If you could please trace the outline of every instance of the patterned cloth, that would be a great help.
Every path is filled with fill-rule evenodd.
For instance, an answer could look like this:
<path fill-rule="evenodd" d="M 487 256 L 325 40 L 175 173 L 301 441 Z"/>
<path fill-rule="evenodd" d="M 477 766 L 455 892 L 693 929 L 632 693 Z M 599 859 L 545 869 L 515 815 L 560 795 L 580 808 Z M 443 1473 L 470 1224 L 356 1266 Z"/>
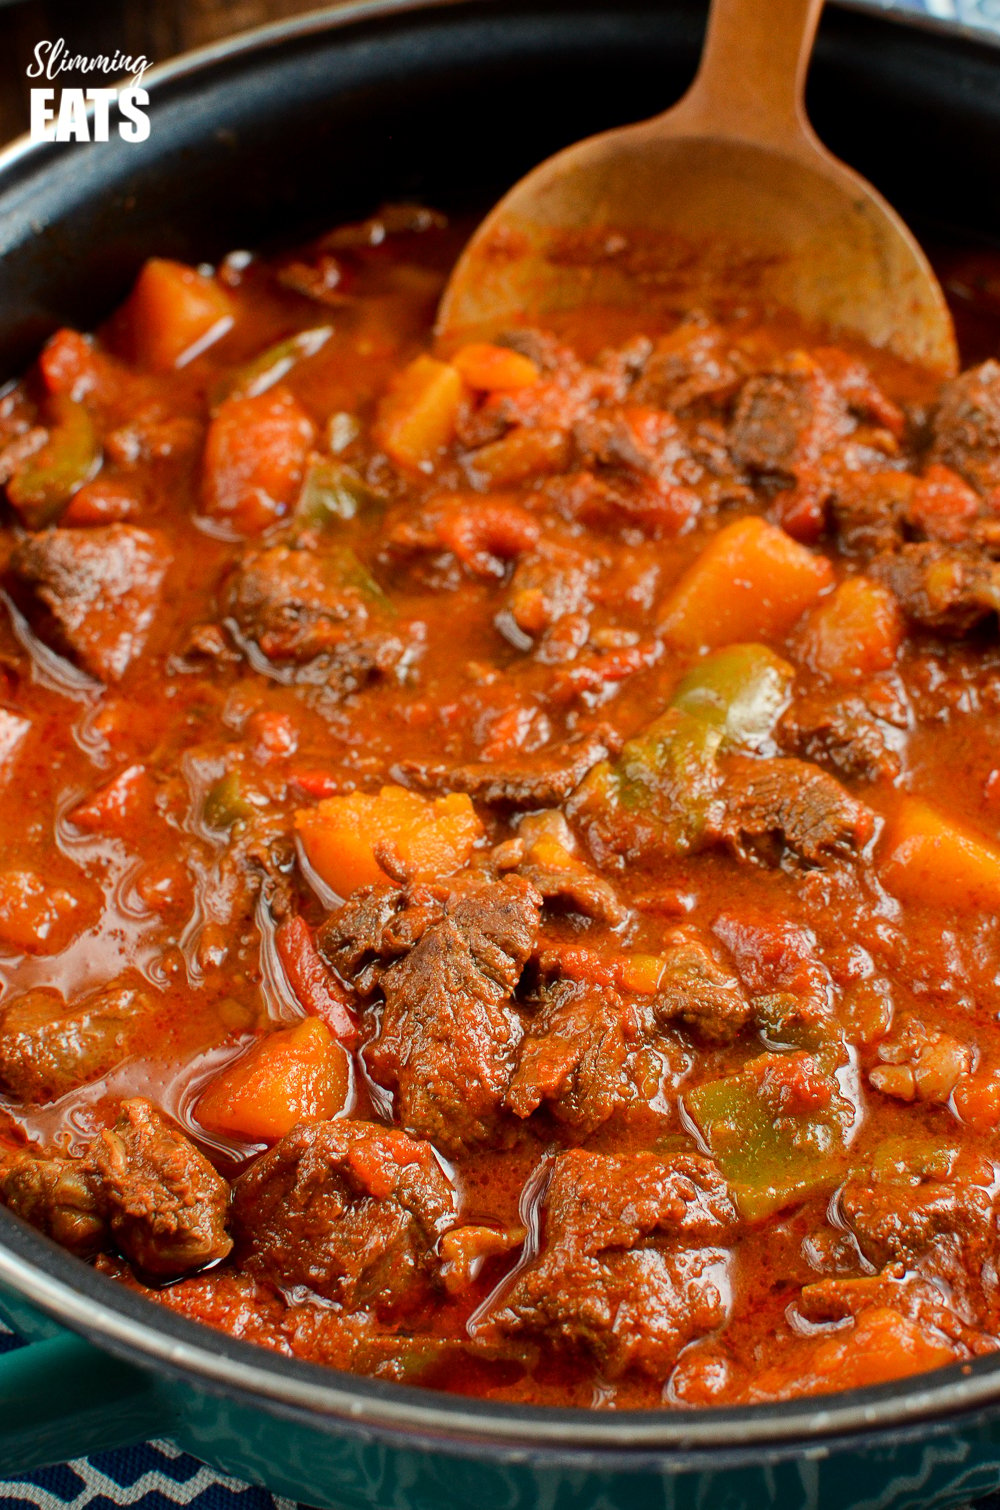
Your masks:
<path fill-rule="evenodd" d="M 294 1502 L 278 1498 L 210 1469 L 166 1441 L 158 1440 L 127 1449 L 104 1453 L 27 1474 L 23 1479 L 0 1482 L 0 1510 L 116 1510 L 120 1507 L 137 1507 L 141 1510 L 166 1510 L 175 1505 L 194 1510 L 295 1510 Z M 875 0 L 885 8 L 909 11 L 1000 32 L 1000 0 Z M 999 1491 L 968 1510 L 1000 1510 Z M 0 1352 L 17 1345 L 13 1338 L 0 1335 Z"/>
<path fill-rule="evenodd" d="M 1000 32 L 1000 0 L 874 0 L 885 8 L 919 13 L 946 20 L 957 21 L 965 25 L 984 28 Z"/>

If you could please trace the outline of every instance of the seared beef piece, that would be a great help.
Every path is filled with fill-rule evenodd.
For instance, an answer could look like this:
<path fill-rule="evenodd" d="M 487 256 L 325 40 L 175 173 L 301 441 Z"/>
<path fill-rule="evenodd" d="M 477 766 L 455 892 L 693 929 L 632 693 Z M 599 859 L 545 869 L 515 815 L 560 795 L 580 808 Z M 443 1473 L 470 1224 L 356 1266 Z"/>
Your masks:
<path fill-rule="evenodd" d="M 536 364 L 543 374 L 556 373 L 569 367 L 577 367 L 579 359 L 571 348 L 563 344 L 552 332 L 531 328 L 508 330 L 497 337 L 498 344 L 527 357 Z"/>
<path fill-rule="evenodd" d="M 779 915 L 744 904 L 739 910 L 719 913 L 712 925 L 712 932 L 725 946 L 731 956 L 743 985 L 751 997 L 756 1017 L 763 1008 L 770 1023 L 774 1008 L 779 1008 L 787 1026 L 796 1021 L 806 1025 L 830 1021 L 832 985 L 830 973 L 817 955 L 817 940 L 811 930 Z"/>
<path fill-rule="evenodd" d="M 108 1244 L 109 1232 L 100 1198 L 100 1182 L 92 1163 L 83 1159 L 39 1157 L 26 1149 L 0 1152 L 0 1201 L 17 1215 L 81 1257 L 91 1257 Z"/>
<path fill-rule="evenodd" d="M 569 867 L 545 865 L 529 861 L 520 866 L 518 873 L 532 884 L 546 903 L 556 905 L 562 910 L 576 913 L 613 928 L 619 928 L 628 918 L 629 910 L 620 900 L 611 884 L 596 872 L 581 863 Z"/>
<path fill-rule="evenodd" d="M 436 1241 L 455 1223 L 455 1195 L 429 1143 L 415 1141 L 399 1130 L 345 1119 L 297 1127 L 235 1181 L 233 1223 L 243 1268 L 286 1291 L 304 1287 L 350 1311 L 370 1309 L 386 1315 L 409 1309 L 426 1297 L 436 1269 Z"/>
<path fill-rule="evenodd" d="M 518 809 L 537 809 L 556 805 L 564 801 L 594 765 L 608 756 L 619 743 L 613 729 L 603 727 L 567 740 L 563 745 L 524 757 L 507 765 L 483 762 L 454 766 L 409 760 L 400 762 L 395 770 L 406 783 L 430 790 L 467 793 L 485 805 Z"/>
<path fill-rule="evenodd" d="M 0 1012 L 0 1088 L 26 1104 L 52 1101 L 83 1084 L 100 1078 L 129 1055 L 143 1033 L 147 1033 L 158 1002 L 148 986 L 125 979 L 103 987 L 70 1004 L 58 992 L 40 986 L 12 999 Z"/>
<path fill-rule="evenodd" d="M 740 375 L 723 332 L 702 317 L 694 316 L 686 320 L 668 335 L 657 340 L 631 390 L 630 397 L 636 402 L 680 413 L 695 407 L 719 408 L 732 396 L 739 384 Z"/>
<path fill-rule="evenodd" d="M 776 738 L 783 749 L 810 762 L 830 766 L 841 776 L 851 780 L 893 781 L 902 768 L 897 745 L 904 743 L 899 737 L 908 727 L 908 711 L 903 697 L 892 682 L 875 680 L 850 691 L 815 692 L 796 698 L 779 721 Z"/>
<path fill-rule="evenodd" d="M 516 843 L 522 851 L 516 866 L 519 874 L 531 882 L 545 901 L 564 911 L 573 912 L 615 928 L 619 927 L 629 918 L 629 910 L 620 900 L 613 886 L 579 857 L 575 837 L 561 809 L 551 809 L 531 813 L 520 821 Z"/>
<path fill-rule="evenodd" d="M 714 1043 L 732 1042 L 749 1020 L 752 1012 L 751 1005 L 737 977 L 720 963 L 704 942 L 687 930 L 678 930 L 667 940 L 666 963 L 656 992 L 649 1002 L 648 1010 L 659 1025 L 677 1019 L 697 1031 L 700 1037 Z"/>
<path fill-rule="evenodd" d="M 943 386 L 933 425 L 933 441 L 929 459 L 952 467 L 985 496 L 1000 484 L 1000 362 L 989 360 L 978 367 L 969 369 Z"/>
<path fill-rule="evenodd" d="M 997 1213 L 990 1191 L 965 1179 L 917 1178 L 885 1181 L 857 1176 L 847 1181 L 840 1194 L 839 1209 L 856 1237 L 864 1257 L 879 1270 L 896 1261 L 923 1277 L 940 1281 L 968 1316 L 983 1308 L 982 1281 L 995 1259 L 997 1242 Z"/>
<path fill-rule="evenodd" d="M 692 461 L 681 428 L 673 416 L 662 411 L 638 406 L 600 410 L 580 419 L 572 426 L 577 465 L 588 470 L 606 468 L 640 478 L 647 477 L 670 483 L 691 483 L 700 479 L 701 468 Z"/>
<path fill-rule="evenodd" d="M 897 552 L 878 556 L 870 563 L 870 574 L 890 587 L 912 621 L 938 633 L 961 638 L 1000 609 L 1000 564 L 971 547 L 956 546 L 933 542 L 904 544 Z"/>
<path fill-rule="evenodd" d="M 795 1308 L 808 1321 L 820 1324 L 841 1321 L 848 1317 L 857 1318 L 873 1307 L 887 1307 L 915 1321 L 926 1335 L 936 1333 L 976 1355 L 995 1350 L 995 1341 L 977 1328 L 970 1326 L 956 1314 L 939 1286 L 928 1280 L 906 1272 L 902 1264 L 892 1264 L 883 1272 L 873 1276 L 828 1278 L 803 1287 Z"/>
<path fill-rule="evenodd" d="M 839 543 L 847 554 L 868 560 L 877 555 L 894 551 L 904 542 L 909 508 L 916 479 L 909 473 L 882 469 L 874 473 L 841 469 L 836 473 L 831 498 L 831 511 Z"/>
<path fill-rule="evenodd" d="M 370 996 L 377 990 L 381 967 L 414 945 L 426 920 L 438 916 L 440 904 L 436 894 L 425 890 L 409 895 L 406 890 L 387 884 L 377 884 L 356 890 L 349 899 L 322 924 L 316 935 L 316 942 L 320 952 L 345 980 L 352 981 L 361 997 Z"/>
<path fill-rule="evenodd" d="M 520 1015 L 509 1000 L 537 938 L 541 898 L 528 882 L 517 876 L 472 875 L 436 889 L 416 886 L 408 892 L 376 887 L 352 900 L 329 919 L 317 938 L 322 953 L 366 994 L 379 985 L 385 998 L 378 1033 L 364 1052 L 373 1080 L 396 1092 L 396 1115 L 407 1128 L 431 1139 L 448 1154 L 499 1135 L 498 1116 L 510 1079 L 523 1030 Z"/>
<path fill-rule="evenodd" d="M 821 347 L 814 349 L 811 355 L 821 371 L 836 388 L 852 413 L 869 424 L 886 430 L 897 440 L 903 436 L 906 426 L 906 417 L 902 409 L 882 391 L 866 364 L 837 347 Z"/>
<path fill-rule="evenodd" d="M 103 1132 L 94 1147 L 93 1162 L 101 1182 L 101 1196 L 114 1241 L 124 1255 L 143 1272 L 155 1278 L 172 1279 L 225 1258 L 233 1247 L 226 1230 L 230 1187 L 193 1143 L 147 1100 L 136 1098 L 124 1101 L 113 1128 Z"/>
<path fill-rule="evenodd" d="M 773 861 L 785 848 L 810 863 L 820 863 L 838 854 L 852 854 L 864 846 L 874 831 L 874 815 L 831 776 L 806 762 L 788 758 L 763 759 L 733 755 L 723 762 L 725 811 L 718 834 L 740 850 L 749 850 Z"/>
<path fill-rule="evenodd" d="M 589 608 L 589 591 L 601 563 L 595 553 L 587 554 L 543 540 L 536 548 L 520 558 L 515 567 L 506 597 L 507 611 L 523 634 L 536 637 L 568 614 L 584 614 Z"/>
<path fill-rule="evenodd" d="M 80 529 L 58 528 L 28 537 L 16 546 L 11 557 L 15 596 L 23 605 L 40 637 L 101 681 L 116 682 L 144 647 L 159 605 L 163 581 L 172 557 L 162 534 L 116 523 L 106 527 Z"/>
<path fill-rule="evenodd" d="M 741 387 L 730 429 L 730 447 L 737 462 L 751 472 L 787 478 L 794 478 L 801 468 L 813 465 L 826 453 L 838 445 L 853 427 L 846 402 L 825 375 L 804 357 L 800 368 L 754 375 Z"/>
<path fill-rule="evenodd" d="M 329 670 L 329 679 L 343 681 L 346 692 L 397 666 L 407 652 L 404 637 L 387 626 L 385 609 L 363 569 L 350 552 L 280 546 L 248 551 L 225 587 L 223 610 L 234 622 L 240 638 L 255 645 L 265 659 L 279 666 L 321 661 Z"/>
<path fill-rule="evenodd" d="M 609 1156 L 574 1150 L 556 1156 L 545 1200 L 542 1247 L 501 1294 L 487 1322 L 508 1333 L 542 1333 L 563 1347 L 590 1355 L 610 1378 L 632 1368 L 665 1379 L 683 1345 L 723 1324 L 727 1312 L 724 1252 L 717 1245 L 732 1232 L 737 1219 L 724 1182 L 711 1161 L 683 1153 L 666 1160 L 649 1153 Z"/>
<path fill-rule="evenodd" d="M 518 1117 L 526 1118 L 545 1101 L 557 1121 L 566 1125 L 576 1137 L 584 1138 L 601 1126 L 619 1106 L 626 1104 L 636 1093 L 627 1071 L 627 1059 L 640 1034 L 634 1011 L 611 989 L 560 981 L 549 992 L 520 1047 L 517 1066 L 505 1102 Z"/>

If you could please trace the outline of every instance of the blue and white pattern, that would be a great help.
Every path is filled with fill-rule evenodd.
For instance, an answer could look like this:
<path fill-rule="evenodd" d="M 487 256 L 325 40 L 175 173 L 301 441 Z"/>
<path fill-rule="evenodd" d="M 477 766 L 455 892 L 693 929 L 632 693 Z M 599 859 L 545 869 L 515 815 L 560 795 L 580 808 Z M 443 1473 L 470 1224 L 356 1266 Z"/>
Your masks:
<path fill-rule="evenodd" d="M 1000 0 L 876 0 L 887 8 L 914 12 L 945 20 L 954 21 L 973 27 L 983 27 L 1000 32 Z"/>
<path fill-rule="evenodd" d="M 0 1510 L 132 1510 L 171 1510 L 174 1506 L 193 1510 L 305 1510 L 294 1504 L 206 1467 L 168 1442 L 158 1439 L 135 1447 L 106 1453 L 31 1472 L 22 1479 L 0 1482 Z M 903 10 L 1000 32 L 1000 0 L 875 0 L 887 9 Z M 1000 1491 L 970 1506 L 968 1510 L 1000 1510 Z M 13 1338 L 0 1335 L 0 1352 L 16 1344 Z"/>
<path fill-rule="evenodd" d="M 1 1486 L 0 1501 L 6 1510 L 116 1510 L 120 1507 L 142 1506 L 142 1510 L 170 1510 L 174 1506 L 197 1510 L 295 1510 L 294 1502 L 280 1499 L 205 1467 L 167 1441 L 157 1440 L 130 1448 L 74 1460 L 61 1466 L 33 1471 L 20 1480 L 8 1480 Z"/>

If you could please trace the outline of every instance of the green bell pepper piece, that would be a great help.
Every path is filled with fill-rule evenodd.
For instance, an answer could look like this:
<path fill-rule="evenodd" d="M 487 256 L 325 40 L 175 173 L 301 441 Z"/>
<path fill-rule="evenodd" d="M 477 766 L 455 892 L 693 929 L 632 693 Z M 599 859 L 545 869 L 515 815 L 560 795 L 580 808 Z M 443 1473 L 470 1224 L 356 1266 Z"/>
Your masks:
<path fill-rule="evenodd" d="M 29 528 L 40 529 L 53 522 L 76 492 L 96 474 L 101 462 L 101 450 L 93 420 L 84 405 L 64 395 L 57 395 L 49 402 L 53 419 L 46 442 L 35 452 L 23 461 L 7 485 L 8 498 Z"/>
<path fill-rule="evenodd" d="M 210 401 L 213 408 L 218 407 L 226 398 L 245 397 L 256 397 L 279 383 L 301 360 L 316 355 L 333 333 L 333 326 L 327 325 L 301 331 L 267 348 L 257 356 L 221 377 L 213 386 L 210 393 Z"/>
<path fill-rule="evenodd" d="M 348 521 L 370 510 L 377 502 L 377 497 L 355 470 L 347 464 L 329 457 L 315 457 L 308 468 L 294 513 L 295 521 L 309 527 L 322 528 L 333 520 Z"/>
<path fill-rule="evenodd" d="M 898 1184 L 916 1186 L 925 1178 L 947 1179 L 952 1173 L 959 1154 L 959 1147 L 955 1144 L 943 1143 L 941 1139 L 900 1135 L 884 1140 L 875 1150 L 871 1162 L 870 1174 L 875 1183 Z"/>
<path fill-rule="evenodd" d="M 817 1113 L 794 1112 L 776 1113 L 774 1104 L 763 1092 L 762 1068 L 781 1056 L 766 1054 L 736 1074 L 698 1086 L 684 1097 L 684 1104 L 728 1182 L 739 1210 L 747 1219 L 758 1220 L 839 1183 L 847 1167 L 847 1141 L 855 1113 L 849 1102 L 840 1096 L 832 1082 L 830 1104 Z"/>
<path fill-rule="evenodd" d="M 205 796 L 203 810 L 204 821 L 210 828 L 221 831 L 230 830 L 240 821 L 250 818 L 256 811 L 255 805 L 251 802 L 245 792 L 239 771 L 234 769 L 227 772 L 211 785 Z"/>
<path fill-rule="evenodd" d="M 750 643 L 729 646 L 709 656 L 695 667 L 682 679 L 671 700 L 671 706 L 702 719 L 721 732 L 720 754 L 736 748 L 754 749 L 769 735 L 787 700 L 794 675 L 792 666 L 763 645 Z"/>
<path fill-rule="evenodd" d="M 794 673 L 792 667 L 764 646 L 752 644 L 728 647 L 704 659 L 682 680 L 665 712 L 625 745 L 616 763 L 602 762 L 588 774 L 574 798 L 574 809 L 583 816 L 610 827 L 618 816 L 631 821 L 641 849 L 653 845 L 661 854 L 683 855 L 697 848 L 710 821 L 721 782 L 716 757 L 734 748 L 754 748 L 768 735 L 787 698 Z"/>

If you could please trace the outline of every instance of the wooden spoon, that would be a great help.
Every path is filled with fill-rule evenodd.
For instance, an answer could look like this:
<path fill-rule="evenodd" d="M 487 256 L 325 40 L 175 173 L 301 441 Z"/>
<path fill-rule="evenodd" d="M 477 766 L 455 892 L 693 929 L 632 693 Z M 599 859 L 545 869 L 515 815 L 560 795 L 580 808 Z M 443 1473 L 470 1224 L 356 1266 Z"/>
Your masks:
<path fill-rule="evenodd" d="M 688 93 L 666 114 L 584 140 L 547 160 L 512 188 L 478 229 L 453 272 L 439 309 L 438 344 L 446 354 L 463 338 L 480 337 L 590 303 L 632 306 L 640 314 L 657 304 L 675 310 L 753 306 L 790 311 L 813 327 L 854 336 L 943 375 L 956 371 L 956 341 L 942 291 L 914 236 L 874 188 L 821 146 L 804 113 L 804 80 L 823 0 L 713 0 L 700 70 Z"/>

